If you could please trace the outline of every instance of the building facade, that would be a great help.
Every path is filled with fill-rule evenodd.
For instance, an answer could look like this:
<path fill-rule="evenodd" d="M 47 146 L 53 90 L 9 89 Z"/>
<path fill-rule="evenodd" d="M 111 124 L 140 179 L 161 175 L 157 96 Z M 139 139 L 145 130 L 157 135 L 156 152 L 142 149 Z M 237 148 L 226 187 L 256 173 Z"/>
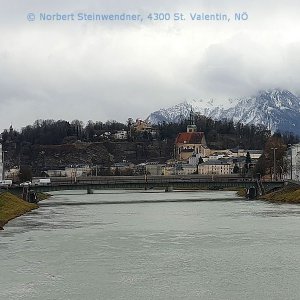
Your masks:
<path fill-rule="evenodd" d="M 146 174 L 153 175 L 162 175 L 163 173 L 163 167 L 165 166 L 164 164 L 154 163 L 148 163 L 145 165 L 146 173 Z"/>
<path fill-rule="evenodd" d="M 3 155 L 2 148 L 2 144 L 0 144 L 0 180 L 3 180 L 4 179 L 3 176 L 4 171 L 3 166 L 3 160 L 2 162 Z"/>
<path fill-rule="evenodd" d="M 292 145 L 287 153 L 287 169 L 288 171 L 287 178 L 298 181 L 300 181 L 300 144 L 294 144 L 296 145 Z"/>
<path fill-rule="evenodd" d="M 220 160 L 216 160 L 214 161 L 208 161 L 203 163 L 198 166 L 198 174 L 205 175 L 226 175 L 231 174 L 231 164 L 225 161 Z"/>
<path fill-rule="evenodd" d="M 114 135 L 114 138 L 118 140 L 126 140 L 128 137 L 127 131 L 123 130 L 119 130 L 121 131 L 117 131 Z"/>

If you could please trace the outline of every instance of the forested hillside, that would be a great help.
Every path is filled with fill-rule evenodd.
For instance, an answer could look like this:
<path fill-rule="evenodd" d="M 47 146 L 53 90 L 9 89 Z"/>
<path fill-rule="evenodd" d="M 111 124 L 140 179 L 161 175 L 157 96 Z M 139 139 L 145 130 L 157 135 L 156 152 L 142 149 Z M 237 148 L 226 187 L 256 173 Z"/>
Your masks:
<path fill-rule="evenodd" d="M 164 161 L 172 157 L 175 139 L 178 133 L 186 131 L 188 120 L 178 123 L 164 123 L 153 126 L 153 131 L 157 134 L 143 133 L 137 132 L 131 123 L 124 124 L 116 121 L 98 122 L 90 121 L 86 124 L 78 120 L 70 122 L 62 120 L 38 120 L 33 125 L 29 125 L 19 130 L 15 130 L 11 127 L 2 133 L 2 141 L 5 154 L 6 167 L 22 165 L 29 165 L 36 169 L 60 167 L 72 164 L 95 164 L 108 166 L 113 163 L 125 160 L 131 161 L 136 163 L 148 160 L 155 160 Z M 225 149 L 238 147 L 245 149 L 263 149 L 267 141 L 271 136 L 271 132 L 262 126 L 246 125 L 239 123 L 235 124 L 229 120 L 215 121 L 202 115 L 196 115 L 195 122 L 199 131 L 204 131 L 208 146 L 212 149 Z M 115 131 L 125 129 L 130 133 L 126 141 L 119 141 L 112 138 Z M 283 142 L 293 144 L 299 139 L 292 134 L 281 134 Z"/>

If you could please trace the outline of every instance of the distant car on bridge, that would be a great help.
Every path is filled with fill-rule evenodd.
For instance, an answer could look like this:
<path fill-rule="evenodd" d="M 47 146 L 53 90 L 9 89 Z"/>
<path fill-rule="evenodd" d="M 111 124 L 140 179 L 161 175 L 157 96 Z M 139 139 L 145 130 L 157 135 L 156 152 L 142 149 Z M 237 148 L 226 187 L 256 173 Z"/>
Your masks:
<path fill-rule="evenodd" d="M 49 178 L 40 178 L 38 179 L 33 179 L 32 184 L 34 186 L 41 186 L 50 185 L 51 183 L 51 179 Z"/>
<path fill-rule="evenodd" d="M 2 187 L 7 188 L 12 186 L 12 180 L 6 180 L 8 179 L 4 180 L 1 180 L 0 183 L 0 189 Z"/>
<path fill-rule="evenodd" d="M 20 187 L 27 187 L 32 185 L 31 181 L 27 181 L 20 183 Z"/>

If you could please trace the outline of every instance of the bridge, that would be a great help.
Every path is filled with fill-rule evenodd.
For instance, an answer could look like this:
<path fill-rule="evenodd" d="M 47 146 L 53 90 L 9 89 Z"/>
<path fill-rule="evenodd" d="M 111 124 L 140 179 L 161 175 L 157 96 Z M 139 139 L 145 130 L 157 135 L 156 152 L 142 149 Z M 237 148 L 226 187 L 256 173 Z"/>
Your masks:
<path fill-rule="evenodd" d="M 96 190 L 126 189 L 130 190 L 137 189 L 147 190 L 152 189 L 162 189 L 167 191 L 171 189 L 178 190 L 220 190 L 234 188 L 254 188 L 261 193 L 266 192 L 283 187 L 285 183 L 282 181 L 266 181 L 264 182 L 247 178 L 215 177 L 195 177 L 191 176 L 186 178 L 181 177 L 150 176 L 152 177 L 134 176 L 124 176 L 120 177 L 104 177 L 100 179 L 91 178 L 87 178 L 71 182 L 72 181 L 54 181 L 47 185 L 41 185 L 31 186 L 30 189 L 35 192 L 45 192 L 69 190 L 86 190 L 89 194 Z M 14 187 L 14 191 L 17 192 L 22 193 L 23 189 L 22 187 Z"/>

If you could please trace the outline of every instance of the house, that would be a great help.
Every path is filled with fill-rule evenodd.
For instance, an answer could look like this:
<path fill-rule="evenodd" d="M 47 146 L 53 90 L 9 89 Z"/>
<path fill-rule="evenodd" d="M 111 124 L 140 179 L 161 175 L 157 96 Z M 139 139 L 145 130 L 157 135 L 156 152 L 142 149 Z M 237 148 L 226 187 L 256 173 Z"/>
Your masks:
<path fill-rule="evenodd" d="M 119 162 L 112 165 L 110 169 L 111 169 L 111 173 L 114 175 L 133 175 L 135 166 L 134 164 L 126 161 L 122 161 L 124 162 Z"/>
<path fill-rule="evenodd" d="M 197 172 L 197 165 L 187 164 L 182 164 L 181 163 L 180 168 L 177 168 L 176 173 L 176 175 L 185 175 L 196 174 Z"/>
<path fill-rule="evenodd" d="M 136 119 L 136 121 L 134 125 L 135 130 L 138 132 L 145 132 L 145 131 L 150 133 L 152 132 L 152 128 L 151 124 L 150 124 L 147 122 L 140 119 Z"/>
<path fill-rule="evenodd" d="M 220 154 L 214 153 L 208 157 L 208 160 L 216 160 L 224 158 L 225 155 L 224 154 Z"/>
<path fill-rule="evenodd" d="M 83 166 L 76 166 L 66 167 L 65 170 L 66 177 L 74 178 L 77 177 L 83 176 L 87 176 L 91 175 L 91 171 L 92 171 L 90 166 L 86 165 L 81 165 Z"/>
<path fill-rule="evenodd" d="M 246 157 L 247 153 L 248 151 L 249 153 L 251 158 L 254 159 L 259 159 L 262 154 L 263 154 L 263 150 L 248 150 L 236 148 L 234 149 L 227 150 L 229 151 L 231 155 L 229 156 L 240 157 Z"/>
<path fill-rule="evenodd" d="M 144 175 L 146 172 L 146 163 L 141 163 L 136 165 L 135 164 L 134 171 L 134 175 Z"/>
<path fill-rule="evenodd" d="M 232 169 L 235 167 L 233 166 L 237 166 L 240 170 L 244 168 L 246 162 L 246 158 L 244 157 L 233 157 L 229 159 L 228 158 L 227 162 L 232 165 Z"/>
<path fill-rule="evenodd" d="M 185 175 L 196 174 L 197 172 L 197 165 L 191 164 L 185 162 L 179 161 L 174 161 L 176 162 L 166 164 L 165 166 L 162 166 L 162 175 L 168 176 L 171 175 Z"/>
<path fill-rule="evenodd" d="M 218 150 L 213 150 L 211 149 L 210 155 L 216 155 L 220 157 L 233 157 L 234 155 L 232 151 L 228 149 Z"/>
<path fill-rule="evenodd" d="M 190 157 L 188 159 L 188 164 L 194 165 L 198 165 L 199 164 L 199 160 L 201 160 L 201 158 L 202 158 L 200 153 L 198 154 L 194 154 Z"/>
<path fill-rule="evenodd" d="M 226 175 L 231 174 L 231 164 L 229 163 L 225 160 L 210 160 L 199 165 L 198 168 L 198 174 L 205 175 Z"/>
<path fill-rule="evenodd" d="M 153 162 L 149 163 L 149 161 L 146 165 L 146 173 L 150 175 L 162 175 L 163 173 L 163 167 L 165 166 L 164 164 L 160 164 L 157 162 Z"/>
<path fill-rule="evenodd" d="M 128 136 L 127 130 L 126 132 L 123 128 L 123 130 L 118 131 L 114 134 L 114 138 L 118 140 L 127 140 Z"/>
<path fill-rule="evenodd" d="M 247 150 L 246 153 L 245 157 L 247 154 L 247 152 L 249 152 L 251 159 L 259 159 L 263 153 L 263 150 Z"/>
<path fill-rule="evenodd" d="M 175 166 L 173 165 L 167 164 L 169 165 L 164 166 L 162 169 L 162 174 L 165 176 L 175 175 Z"/>
<path fill-rule="evenodd" d="M 57 169 L 53 170 L 48 170 L 44 171 L 42 175 L 48 177 L 66 177 L 66 171 L 64 170 Z"/>
<path fill-rule="evenodd" d="M 148 122 L 140 119 L 136 119 L 136 122 L 132 124 L 131 123 L 129 134 L 130 137 L 132 134 L 132 132 L 136 132 L 134 133 L 141 137 L 154 139 L 157 138 L 158 134 L 158 129 L 153 128 L 153 126 Z"/>
<path fill-rule="evenodd" d="M 87 176 L 91 175 L 92 171 L 92 169 L 90 166 L 86 165 L 73 165 L 66 167 L 63 169 L 50 169 L 43 172 L 43 176 L 52 177 L 62 177 L 75 178 L 83 176 Z"/>
<path fill-rule="evenodd" d="M 14 168 L 10 168 L 10 169 L 5 171 L 5 179 L 12 179 L 14 181 L 17 179 L 20 173 L 20 168 L 18 167 L 12 167 Z"/>
<path fill-rule="evenodd" d="M 168 176 L 171 175 L 176 175 L 179 168 L 180 170 L 181 166 L 182 163 L 178 163 L 178 162 L 172 159 L 170 160 L 168 160 L 164 166 L 162 168 L 162 175 Z"/>

